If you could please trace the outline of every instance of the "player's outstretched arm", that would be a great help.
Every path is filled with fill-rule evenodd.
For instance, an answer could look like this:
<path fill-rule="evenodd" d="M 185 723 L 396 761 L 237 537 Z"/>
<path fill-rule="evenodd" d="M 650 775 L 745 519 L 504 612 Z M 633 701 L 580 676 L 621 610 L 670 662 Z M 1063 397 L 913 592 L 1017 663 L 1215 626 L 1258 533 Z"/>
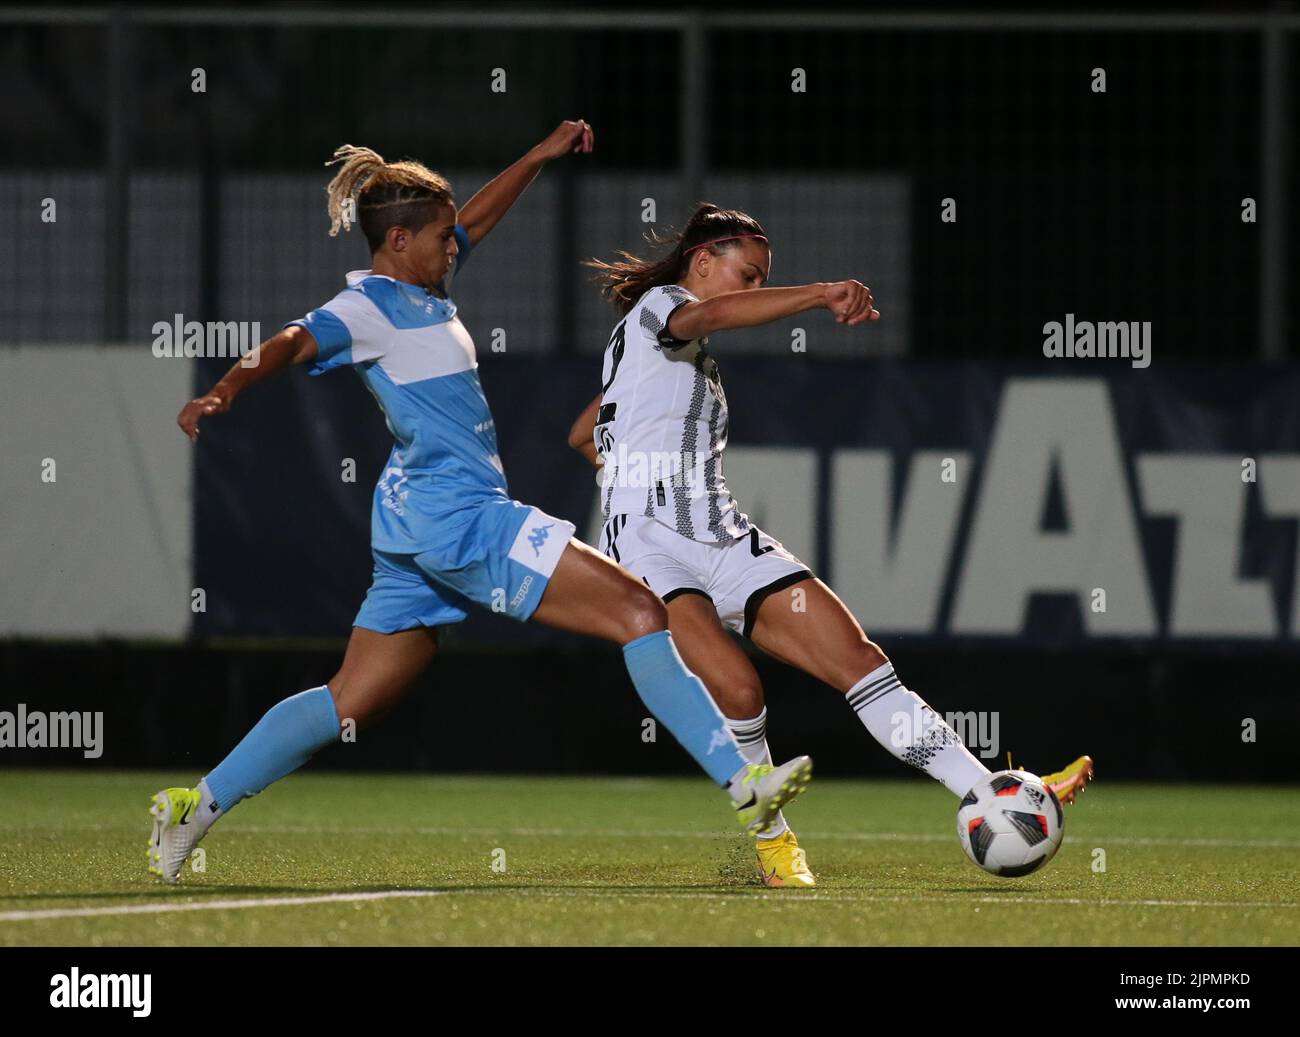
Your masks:
<path fill-rule="evenodd" d="M 818 283 L 792 287 L 762 288 L 723 293 L 704 300 L 689 302 L 674 310 L 668 322 L 667 332 L 676 339 L 691 340 L 724 330 L 762 325 L 811 309 L 825 308 L 834 313 L 838 323 L 853 325 L 880 318 L 879 311 L 875 310 L 870 289 L 857 281 Z"/>
<path fill-rule="evenodd" d="M 596 468 L 602 467 L 603 463 L 596 449 L 593 436 L 597 417 L 603 398 L 603 393 L 599 393 L 574 421 L 568 437 L 568 445 L 579 453 Z"/>
<path fill-rule="evenodd" d="M 459 222 L 465 229 L 472 245 L 476 245 L 496 224 L 517 200 L 547 162 L 571 153 L 589 153 L 594 146 L 594 134 L 589 124 L 582 120 L 564 121 L 547 137 L 478 191 L 459 211 Z"/>
<path fill-rule="evenodd" d="M 225 413 L 229 410 L 235 397 L 246 388 L 263 381 L 289 366 L 314 360 L 318 352 L 317 342 L 310 332 L 298 325 L 291 325 L 261 344 L 234 364 L 228 372 L 204 395 L 187 403 L 178 416 L 177 424 L 193 442 L 199 437 L 199 420 L 210 415 Z"/>

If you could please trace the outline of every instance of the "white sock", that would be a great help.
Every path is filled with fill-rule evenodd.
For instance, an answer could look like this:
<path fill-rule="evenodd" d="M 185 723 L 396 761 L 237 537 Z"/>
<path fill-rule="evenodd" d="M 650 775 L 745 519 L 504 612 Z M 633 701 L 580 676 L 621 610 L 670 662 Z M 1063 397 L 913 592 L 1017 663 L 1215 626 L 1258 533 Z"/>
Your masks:
<path fill-rule="evenodd" d="M 856 682 L 846 695 L 849 704 L 872 736 L 899 759 L 920 769 L 943 784 L 958 797 L 964 796 L 976 782 L 991 772 L 969 752 L 947 722 L 917 695 L 902 685 L 895 675 L 892 664 L 887 662 Z"/>
<path fill-rule="evenodd" d="M 198 786 L 201 796 L 200 802 L 195 820 L 199 823 L 205 832 L 225 811 L 215 801 L 205 779 L 200 781 Z"/>
<path fill-rule="evenodd" d="M 756 717 L 749 719 L 736 719 L 726 718 L 726 724 L 734 736 L 745 759 L 751 764 L 771 764 L 772 760 L 769 748 L 765 738 L 767 710 L 765 706 Z M 789 829 L 782 812 L 778 812 L 771 826 L 760 838 L 764 840 L 770 840 L 778 837 Z"/>

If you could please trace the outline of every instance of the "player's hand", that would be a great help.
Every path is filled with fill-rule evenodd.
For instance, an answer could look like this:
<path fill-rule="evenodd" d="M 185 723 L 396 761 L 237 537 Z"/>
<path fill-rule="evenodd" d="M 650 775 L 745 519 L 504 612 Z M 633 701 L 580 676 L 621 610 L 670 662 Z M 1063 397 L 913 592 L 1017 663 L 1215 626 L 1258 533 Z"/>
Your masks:
<path fill-rule="evenodd" d="M 230 399 L 219 394 L 211 393 L 188 402 L 177 417 L 177 424 L 193 442 L 198 440 L 200 419 L 214 414 L 226 413 L 230 408 Z"/>
<path fill-rule="evenodd" d="M 590 153 L 594 148 L 594 132 L 588 123 L 583 120 L 564 121 L 545 139 L 537 147 L 542 157 L 547 160 L 559 158 L 571 153 Z"/>
<path fill-rule="evenodd" d="M 874 309 L 872 293 L 868 287 L 855 280 L 845 281 L 828 283 L 825 289 L 824 304 L 835 316 L 837 322 L 853 326 L 869 320 L 880 319 L 880 312 Z"/>

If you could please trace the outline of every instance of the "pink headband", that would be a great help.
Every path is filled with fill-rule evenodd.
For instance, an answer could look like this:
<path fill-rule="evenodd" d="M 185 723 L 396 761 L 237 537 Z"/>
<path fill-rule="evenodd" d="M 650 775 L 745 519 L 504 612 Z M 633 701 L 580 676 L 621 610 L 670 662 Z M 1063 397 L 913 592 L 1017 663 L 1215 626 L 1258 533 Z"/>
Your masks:
<path fill-rule="evenodd" d="M 682 254 L 684 256 L 700 248 L 723 242 L 747 238 L 755 238 L 760 239 L 766 242 L 768 240 L 765 235 L 759 234 L 742 234 L 719 238 L 704 242 L 685 250 Z"/>

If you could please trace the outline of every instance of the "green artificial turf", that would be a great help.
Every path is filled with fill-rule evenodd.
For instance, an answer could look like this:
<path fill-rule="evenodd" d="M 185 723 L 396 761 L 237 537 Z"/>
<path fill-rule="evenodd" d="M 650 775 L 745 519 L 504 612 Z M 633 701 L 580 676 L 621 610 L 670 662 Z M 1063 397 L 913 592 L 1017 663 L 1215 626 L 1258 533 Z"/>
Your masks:
<path fill-rule="evenodd" d="M 816 891 L 767 890 L 757 883 L 750 851 L 736 832 L 724 797 L 705 780 L 297 774 L 235 808 L 204 839 L 204 872 L 186 871 L 180 887 L 163 887 L 145 874 L 150 794 L 177 777 L 144 772 L 0 771 L 0 945 L 681 945 L 1294 945 L 1300 942 L 1300 788 L 1095 784 L 1066 813 L 1066 842 L 1049 866 L 1023 879 L 987 876 L 964 857 L 955 835 L 956 798 L 927 780 L 870 782 L 819 780 L 787 813 L 819 881 Z M 159 912 L 39 917 L 39 913 L 130 908 L 163 907 Z M 262 898 L 291 902 L 247 905 Z"/>

